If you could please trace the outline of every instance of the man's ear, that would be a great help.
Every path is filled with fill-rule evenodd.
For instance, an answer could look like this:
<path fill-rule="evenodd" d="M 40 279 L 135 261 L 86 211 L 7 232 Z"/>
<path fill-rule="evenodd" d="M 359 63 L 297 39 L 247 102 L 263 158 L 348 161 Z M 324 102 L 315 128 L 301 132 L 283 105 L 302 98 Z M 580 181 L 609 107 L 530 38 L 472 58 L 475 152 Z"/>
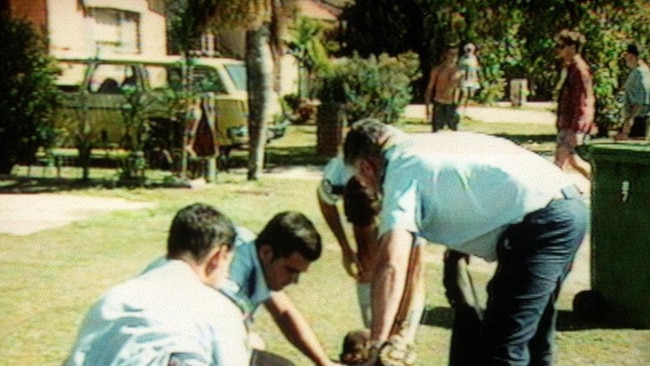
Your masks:
<path fill-rule="evenodd" d="M 359 159 L 358 164 L 359 172 L 364 175 L 368 175 L 369 172 L 372 172 L 372 164 L 370 160 L 366 159 Z"/>
<path fill-rule="evenodd" d="M 212 249 L 208 256 L 206 260 L 206 274 L 210 274 L 220 266 L 224 264 L 226 260 L 229 253 L 229 249 L 227 245 L 219 245 Z"/>
<path fill-rule="evenodd" d="M 262 244 L 258 249 L 258 255 L 259 259 L 265 263 L 270 263 L 273 259 L 273 250 L 270 245 L 266 244 Z"/>

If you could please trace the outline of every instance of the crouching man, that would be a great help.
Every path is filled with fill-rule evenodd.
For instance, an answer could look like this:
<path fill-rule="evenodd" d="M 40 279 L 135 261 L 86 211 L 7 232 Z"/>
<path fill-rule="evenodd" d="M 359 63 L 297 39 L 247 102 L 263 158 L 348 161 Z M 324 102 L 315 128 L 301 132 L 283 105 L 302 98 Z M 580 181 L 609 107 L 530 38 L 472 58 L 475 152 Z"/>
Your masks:
<path fill-rule="evenodd" d="M 179 210 L 172 222 L 167 243 L 167 261 L 159 266 L 107 291 L 86 315 L 71 353 L 65 364 L 70 365 L 190 365 L 245 366 L 249 364 L 251 356 L 242 312 L 236 304 L 216 289 L 227 276 L 230 263 L 233 257 L 233 245 L 235 234 L 231 221 L 213 207 L 203 204 L 194 204 Z"/>

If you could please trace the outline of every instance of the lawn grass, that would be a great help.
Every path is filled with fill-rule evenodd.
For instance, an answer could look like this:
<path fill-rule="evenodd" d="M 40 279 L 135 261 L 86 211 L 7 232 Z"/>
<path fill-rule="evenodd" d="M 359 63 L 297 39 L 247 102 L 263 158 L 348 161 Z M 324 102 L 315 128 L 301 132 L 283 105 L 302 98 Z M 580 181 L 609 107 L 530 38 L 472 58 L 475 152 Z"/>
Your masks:
<path fill-rule="evenodd" d="M 25 236 L 0 235 L 0 331 L 0 352 L 7 365 L 59 365 L 67 355 L 85 311 L 106 289 L 139 273 L 150 261 L 163 254 L 168 227 L 174 213 L 183 206 L 199 201 L 215 205 L 241 224 L 258 232 L 274 213 L 284 210 L 299 210 L 312 219 L 320 230 L 326 246 L 323 255 L 300 280 L 299 284 L 286 290 L 309 321 L 332 357 L 337 355 L 343 335 L 349 330 L 361 327 L 356 303 L 354 282 L 346 275 L 340 263 L 340 251 L 320 214 L 315 198 L 317 180 L 312 178 L 299 179 L 265 176 L 254 182 L 246 181 L 246 174 L 238 168 L 245 165 L 245 153 L 233 152 L 231 173 L 219 173 L 216 183 L 195 189 L 169 188 L 131 188 L 105 189 L 99 184 L 81 185 L 72 180 L 45 180 L 25 177 L 25 167 L 16 168 L 16 177 L 0 179 L 4 190 L 45 190 L 44 185 L 54 186 L 62 195 L 77 194 L 104 197 L 117 197 L 156 204 L 154 208 L 104 214 L 73 224 Z M 571 311 L 571 302 L 578 289 L 568 288 L 559 299 L 560 321 L 558 365 L 650 365 L 650 331 L 579 321 Z M 420 328 L 416 345 L 420 365 L 446 365 L 452 317 L 441 286 L 441 246 L 429 246 L 426 250 L 426 268 L 428 323 Z M 322 165 L 326 159 L 315 155 L 315 128 L 311 126 L 292 126 L 287 136 L 268 145 L 267 166 L 276 168 L 304 165 Z M 524 145 L 546 154 L 552 151 L 553 126 L 540 126 L 470 122 L 463 122 L 461 129 L 508 135 Z M 270 350 L 287 356 L 300 366 L 310 363 L 289 345 L 265 311 L 261 311 L 254 327 L 265 339 Z M 483 266 L 472 265 L 476 281 L 484 285 L 490 275 Z M 409 131 L 428 131 L 428 125 L 410 122 L 402 126 Z M 66 176 L 78 177 L 79 171 L 65 170 Z M 94 174 L 110 173 L 95 169 Z"/>

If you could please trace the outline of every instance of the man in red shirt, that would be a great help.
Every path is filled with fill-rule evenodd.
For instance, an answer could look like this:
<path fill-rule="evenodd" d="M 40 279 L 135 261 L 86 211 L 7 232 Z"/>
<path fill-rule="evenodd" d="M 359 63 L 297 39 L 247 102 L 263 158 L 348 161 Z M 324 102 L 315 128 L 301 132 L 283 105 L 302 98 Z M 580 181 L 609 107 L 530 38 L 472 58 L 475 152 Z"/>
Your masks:
<path fill-rule="evenodd" d="M 558 130 L 555 158 L 555 164 L 565 170 L 568 164 L 585 177 L 590 180 L 591 166 L 576 154 L 575 147 L 584 143 L 586 137 L 588 137 L 594 125 L 594 111 L 595 99 L 593 91 L 591 70 L 588 65 L 582 57 L 580 53 L 586 40 L 583 34 L 576 31 L 564 30 L 556 35 L 555 39 L 557 43 L 557 57 L 563 61 L 562 79 L 559 93 L 557 111 L 557 121 L 556 125 Z"/>

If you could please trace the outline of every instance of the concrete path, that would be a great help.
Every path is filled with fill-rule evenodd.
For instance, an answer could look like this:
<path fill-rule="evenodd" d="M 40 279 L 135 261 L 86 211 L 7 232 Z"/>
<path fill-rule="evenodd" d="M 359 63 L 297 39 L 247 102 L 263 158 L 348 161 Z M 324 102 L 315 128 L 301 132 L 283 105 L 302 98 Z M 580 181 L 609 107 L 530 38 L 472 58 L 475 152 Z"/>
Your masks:
<path fill-rule="evenodd" d="M 45 193 L 43 194 L 0 194 L 0 234 L 21 235 L 28 235 L 43 230 L 64 226 L 73 222 L 81 221 L 95 215 L 116 210 L 133 210 L 151 207 L 155 207 L 155 204 L 143 202 L 134 202 L 119 198 L 105 198 L 63 194 L 55 194 Z"/>
<path fill-rule="evenodd" d="M 492 107 L 478 106 L 469 106 L 466 108 L 459 108 L 459 112 L 473 120 L 489 123 L 499 122 L 518 123 L 553 124 L 555 123 L 556 116 L 552 109 L 554 107 L 553 103 L 528 103 L 524 108 L 512 108 L 507 104 L 501 103 Z M 425 109 L 424 105 L 416 104 L 407 106 L 403 115 L 407 118 L 425 120 L 426 118 Z"/>

